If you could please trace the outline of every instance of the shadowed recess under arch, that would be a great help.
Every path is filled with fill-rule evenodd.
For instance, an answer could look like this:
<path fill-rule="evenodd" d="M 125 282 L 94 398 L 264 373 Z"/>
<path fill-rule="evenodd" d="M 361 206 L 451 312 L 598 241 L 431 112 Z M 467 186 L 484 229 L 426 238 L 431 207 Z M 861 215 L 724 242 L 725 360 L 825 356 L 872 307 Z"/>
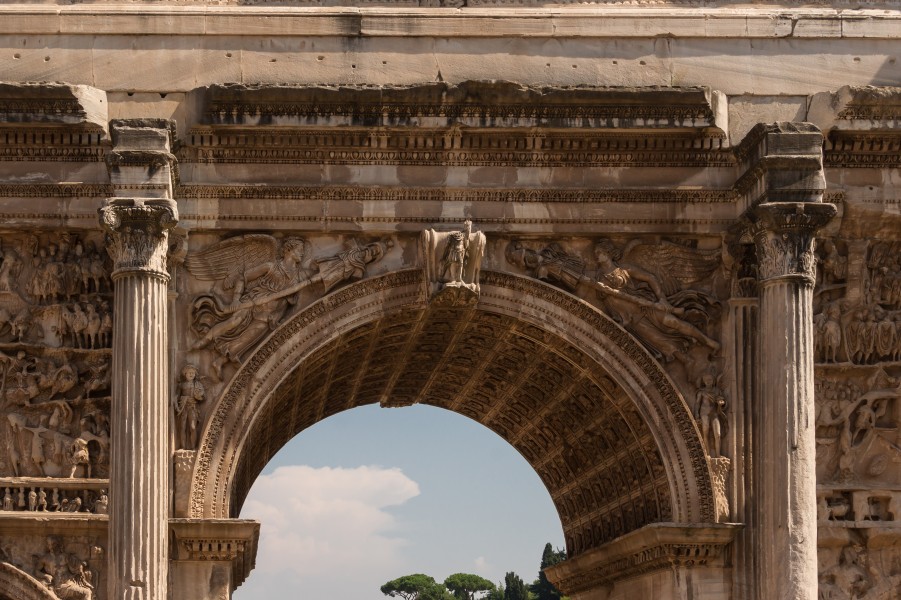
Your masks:
<path fill-rule="evenodd" d="M 393 274 L 367 281 L 377 289 L 350 295 L 354 309 L 342 317 L 339 298 L 327 297 L 323 307 L 312 306 L 292 318 L 308 321 L 289 335 L 272 334 L 269 357 L 251 357 L 228 386 L 220 404 L 233 392 L 230 409 L 216 408 L 221 424 L 207 426 L 198 461 L 210 460 L 228 479 L 214 481 L 218 494 L 227 493 L 227 515 L 236 516 L 251 485 L 270 458 L 296 434 L 329 416 L 357 406 L 379 403 L 390 406 L 424 403 L 466 415 L 496 432 L 521 453 L 544 481 L 560 515 L 570 555 L 577 555 L 648 523 L 712 517 L 704 495 L 685 493 L 709 485 L 709 480 L 697 482 L 697 473 L 679 451 L 700 441 L 679 439 L 680 429 L 666 422 L 666 412 L 673 410 L 658 397 L 636 399 L 636 390 L 648 389 L 648 382 L 624 385 L 635 366 L 622 357 L 602 362 L 556 331 L 579 329 L 576 323 L 551 323 L 531 310 L 548 301 L 519 293 L 510 284 L 520 283 L 541 293 L 553 288 L 514 276 L 483 274 L 482 302 L 471 308 L 430 307 L 415 288 L 415 277 L 395 287 L 414 295 L 393 304 L 385 298 Z M 209 493 L 209 481 L 194 478 L 195 515 L 203 492 Z M 226 443 L 211 434 L 227 425 L 237 438 Z M 301 353 L 299 335 L 320 338 Z M 672 439 L 662 439 L 665 427 Z M 236 385 L 244 372 L 244 385 Z M 568 296 L 556 290 L 549 295 Z M 587 304 L 590 314 L 600 314 Z"/>

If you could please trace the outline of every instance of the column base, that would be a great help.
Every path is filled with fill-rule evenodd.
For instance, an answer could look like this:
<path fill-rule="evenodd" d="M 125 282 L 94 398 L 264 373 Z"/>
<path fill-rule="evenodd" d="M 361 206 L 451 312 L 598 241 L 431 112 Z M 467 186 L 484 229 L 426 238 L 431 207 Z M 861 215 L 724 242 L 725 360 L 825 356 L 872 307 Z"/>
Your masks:
<path fill-rule="evenodd" d="M 689 524 L 655 523 L 629 533 L 599 548 L 587 552 L 545 570 L 548 579 L 572 600 L 633 600 L 637 598 L 652 598 L 656 600 L 675 600 L 714 597 L 726 600 L 731 599 L 731 553 L 727 551 L 733 539 L 742 526 L 735 524 Z"/>

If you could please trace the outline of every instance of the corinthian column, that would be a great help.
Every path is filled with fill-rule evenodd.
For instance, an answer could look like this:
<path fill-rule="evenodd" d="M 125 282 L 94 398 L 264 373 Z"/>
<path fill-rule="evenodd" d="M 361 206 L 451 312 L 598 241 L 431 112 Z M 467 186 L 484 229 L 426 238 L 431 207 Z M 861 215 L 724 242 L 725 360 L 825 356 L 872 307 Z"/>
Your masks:
<path fill-rule="evenodd" d="M 759 205 L 753 212 L 754 224 L 753 230 L 758 256 L 760 288 L 759 331 L 759 413 L 761 417 L 755 445 L 758 543 L 760 572 L 758 598 L 771 600 L 816 600 L 818 583 L 817 548 L 812 294 L 815 281 L 814 235 L 817 229 L 825 224 L 837 211 L 833 205 L 814 202 L 774 202 Z"/>
<path fill-rule="evenodd" d="M 108 232 L 108 250 L 114 262 L 115 312 L 112 376 L 109 550 L 108 599 L 113 600 L 167 600 L 168 554 L 169 450 L 167 324 L 167 285 L 169 277 L 166 267 L 168 232 L 178 221 L 175 201 L 164 199 L 135 199 L 113 198 L 99 211 L 101 223 Z"/>

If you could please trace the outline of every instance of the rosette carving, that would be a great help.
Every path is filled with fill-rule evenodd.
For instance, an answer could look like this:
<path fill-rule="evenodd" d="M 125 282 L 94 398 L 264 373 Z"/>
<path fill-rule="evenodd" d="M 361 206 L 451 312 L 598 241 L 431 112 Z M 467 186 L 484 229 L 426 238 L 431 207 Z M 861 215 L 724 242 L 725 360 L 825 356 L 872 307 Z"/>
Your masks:
<path fill-rule="evenodd" d="M 141 272 L 157 276 L 168 280 L 169 275 L 167 268 L 168 233 L 178 222 L 177 204 L 173 201 L 165 199 L 124 199 L 117 198 L 108 200 L 106 205 L 98 210 L 100 223 L 108 233 L 107 249 L 114 263 L 112 278 L 133 272 Z"/>

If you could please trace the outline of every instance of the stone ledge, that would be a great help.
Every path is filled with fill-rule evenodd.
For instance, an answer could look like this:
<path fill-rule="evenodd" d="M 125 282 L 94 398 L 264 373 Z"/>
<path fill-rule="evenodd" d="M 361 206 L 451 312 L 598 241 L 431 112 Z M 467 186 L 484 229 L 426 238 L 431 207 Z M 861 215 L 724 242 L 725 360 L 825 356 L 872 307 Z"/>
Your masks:
<path fill-rule="evenodd" d="M 544 570 L 547 576 L 556 586 L 569 595 L 585 590 L 607 586 L 619 581 L 652 572 L 677 567 L 726 566 L 728 556 L 725 551 L 742 525 L 736 524 L 691 524 L 658 523 L 649 525 L 620 537 L 603 546 Z"/>
<path fill-rule="evenodd" d="M 260 525 L 257 521 L 238 519 L 197 519 L 178 518 L 168 520 L 172 537 L 171 558 L 176 561 L 199 562 L 215 561 L 232 563 L 233 587 L 239 586 L 246 578 L 254 567 L 259 536 Z"/>
<path fill-rule="evenodd" d="M 5 7 L 0 32 L 9 34 L 138 35 L 223 35 L 310 36 L 489 37 L 511 36 L 564 38 L 571 37 L 635 37 L 648 38 L 662 36 L 681 38 L 844 38 L 895 39 L 901 37 L 901 15 L 898 11 L 786 8 L 698 8 L 694 7 L 644 8 L 600 6 L 589 8 L 401 8 L 389 7 L 345 8 L 140 5 L 110 5 L 52 6 L 29 4 L 13 4 Z"/>

